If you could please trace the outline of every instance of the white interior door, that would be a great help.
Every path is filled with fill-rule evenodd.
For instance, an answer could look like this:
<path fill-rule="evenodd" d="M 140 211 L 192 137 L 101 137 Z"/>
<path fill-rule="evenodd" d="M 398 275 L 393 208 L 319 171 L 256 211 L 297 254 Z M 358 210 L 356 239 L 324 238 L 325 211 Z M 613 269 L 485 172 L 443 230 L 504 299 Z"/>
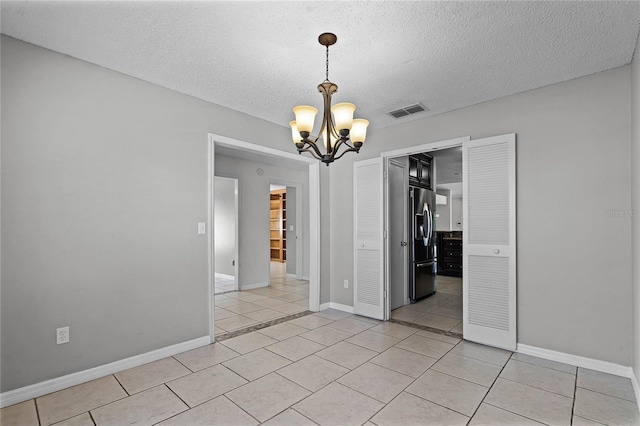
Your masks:
<path fill-rule="evenodd" d="M 512 350 L 516 350 L 516 180 L 515 133 L 488 138 L 463 142 L 463 317 L 464 339 Z"/>
<path fill-rule="evenodd" d="M 353 171 L 354 193 L 354 312 L 359 315 L 384 320 L 384 294 L 383 205 L 383 174 L 382 157 L 355 162 Z"/>
<path fill-rule="evenodd" d="M 392 310 L 409 303 L 407 284 L 408 261 L 407 257 L 408 247 L 407 225 L 408 205 L 408 194 L 409 190 L 407 156 L 402 159 L 389 159 L 387 163 L 386 195 L 387 199 L 387 254 L 388 258 L 387 267 L 388 314 Z"/>

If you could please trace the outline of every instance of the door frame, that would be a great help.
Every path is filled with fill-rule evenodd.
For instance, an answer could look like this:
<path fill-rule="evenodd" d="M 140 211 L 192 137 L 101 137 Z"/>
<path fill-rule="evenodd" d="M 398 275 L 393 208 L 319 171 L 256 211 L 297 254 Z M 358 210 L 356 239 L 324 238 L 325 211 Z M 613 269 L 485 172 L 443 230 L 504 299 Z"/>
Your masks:
<path fill-rule="evenodd" d="M 234 249 L 234 266 L 235 290 L 239 291 L 239 276 L 238 278 L 239 270 L 239 217 L 239 179 L 235 177 L 219 175 L 213 177 L 215 186 L 215 178 L 217 177 L 234 180 L 234 211 L 235 219 L 234 217 L 235 225 L 234 236 L 235 240 Z M 214 255 L 213 257 L 214 261 L 213 265 L 214 273 L 214 293 L 215 291 L 215 243 L 214 234 L 215 228 L 214 223 L 212 220 L 211 233 L 212 238 L 214 241 Z M 215 209 L 215 200 L 213 200 L 213 205 Z"/>
<path fill-rule="evenodd" d="M 393 158 L 433 151 L 457 147 L 462 146 L 463 142 L 471 140 L 470 135 L 456 138 L 439 141 L 383 152 L 379 155 L 383 158 L 383 169 L 387 170 L 389 160 Z M 383 244 L 385 269 L 383 291 L 389 296 L 389 251 L 390 251 L 388 234 L 388 219 L 389 213 L 388 196 L 383 197 L 384 223 L 384 228 L 383 233 L 385 236 L 385 240 Z M 389 298 L 385 297 L 385 320 L 390 319 L 390 309 Z M 388 184 L 384 183 L 385 189 Z"/>
<path fill-rule="evenodd" d="M 246 152 L 251 152 L 273 157 L 282 158 L 308 165 L 309 193 L 309 226 L 310 230 L 309 241 L 309 311 L 319 311 L 320 291 L 320 239 L 321 235 L 320 224 L 320 185 L 319 162 L 315 159 L 284 151 L 208 132 L 208 152 L 207 161 L 208 165 L 207 192 L 207 229 L 212 230 L 208 234 L 208 251 L 207 256 L 208 266 L 209 334 L 211 343 L 215 341 L 215 268 L 213 228 L 214 214 L 214 199 L 213 195 L 215 172 L 215 146 L 221 146 Z M 235 264 L 239 266 L 239 259 Z"/>
<path fill-rule="evenodd" d="M 296 209 L 295 228 L 296 226 L 295 234 L 297 238 L 296 243 L 296 280 L 303 280 L 302 269 L 302 250 L 304 239 L 302 220 L 302 208 L 303 210 L 302 195 L 303 185 L 299 183 L 295 183 L 284 180 L 273 179 L 268 181 L 268 184 L 281 185 L 287 187 L 293 187 L 296 191 Z M 269 283 L 270 281 L 270 274 L 269 276 Z"/>
<path fill-rule="evenodd" d="M 390 283 L 390 269 L 389 265 L 390 247 L 390 215 L 388 210 L 390 197 L 389 192 L 389 167 L 391 163 L 398 164 L 402 164 L 394 159 L 398 157 L 391 157 L 383 161 L 384 173 L 384 224 L 386 232 L 386 240 L 384 249 L 385 253 L 385 282 Z M 410 303 L 408 291 L 408 270 L 406 267 L 404 271 L 403 288 L 403 299 L 405 305 Z M 391 311 L 390 306 L 391 292 L 388 284 L 385 288 L 388 296 L 385 300 L 385 314 L 387 320 Z M 405 221 L 404 231 L 406 243 L 404 257 L 406 262 L 408 257 L 409 241 L 409 236 L 407 232 L 408 227 Z M 404 216 L 406 220 L 408 205 L 408 193 L 404 208 L 405 212 Z M 408 191 L 408 169 L 404 181 L 407 191 Z"/>

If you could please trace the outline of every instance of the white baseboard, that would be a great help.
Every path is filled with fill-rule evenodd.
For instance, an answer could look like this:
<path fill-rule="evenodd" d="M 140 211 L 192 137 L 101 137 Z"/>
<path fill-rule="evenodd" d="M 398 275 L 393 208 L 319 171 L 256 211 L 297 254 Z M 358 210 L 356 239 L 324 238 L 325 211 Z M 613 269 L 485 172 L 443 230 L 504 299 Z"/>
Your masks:
<path fill-rule="evenodd" d="M 215 277 L 218 278 L 228 280 L 235 280 L 235 276 L 221 273 L 215 272 Z"/>
<path fill-rule="evenodd" d="M 265 287 L 266 287 L 270 284 L 267 282 L 265 283 L 261 283 L 249 284 L 240 286 L 240 289 L 241 291 L 254 289 Z"/>
<path fill-rule="evenodd" d="M 617 364 L 605 361 L 569 354 L 541 348 L 531 346 L 522 344 L 517 344 L 516 352 L 541 358 L 602 372 L 624 377 L 629 378 L 633 381 L 635 376 L 634 376 L 632 367 Z"/>
<path fill-rule="evenodd" d="M 302 280 L 309 281 L 309 277 L 307 276 L 302 276 Z"/>
<path fill-rule="evenodd" d="M 294 273 L 287 273 L 285 274 L 286 276 L 287 277 L 296 279 L 297 277 L 298 276 Z"/>
<path fill-rule="evenodd" d="M 640 409 L 640 385 L 632 367 L 617 364 L 609 362 L 555 351 L 531 346 L 522 344 L 517 344 L 516 351 L 520 353 L 567 364 L 628 378 L 631 380 L 635 395 L 639 411 Z"/>
<path fill-rule="evenodd" d="M 210 344 L 211 340 L 210 336 L 204 336 L 199 338 L 162 348 L 138 355 L 117 361 L 35 384 L 12 390 L 0 394 L 0 409 L 8 406 L 57 391 L 135 367 L 183 352 Z"/>
<path fill-rule="evenodd" d="M 640 384 L 636 376 L 632 370 L 632 375 L 631 380 L 635 395 L 636 398 L 636 402 L 638 406 L 639 412 L 640 410 Z"/>
<path fill-rule="evenodd" d="M 351 306 L 341 304 L 333 302 L 329 302 L 320 305 L 320 311 L 328 309 L 334 309 L 353 314 L 355 309 Z"/>

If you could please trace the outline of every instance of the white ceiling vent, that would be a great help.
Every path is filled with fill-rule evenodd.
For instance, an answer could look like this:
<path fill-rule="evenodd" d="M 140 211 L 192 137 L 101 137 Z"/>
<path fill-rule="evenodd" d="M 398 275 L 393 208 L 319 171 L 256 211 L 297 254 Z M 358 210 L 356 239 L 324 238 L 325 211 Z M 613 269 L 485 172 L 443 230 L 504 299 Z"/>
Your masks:
<path fill-rule="evenodd" d="M 397 119 L 406 116 L 418 113 L 420 112 L 429 111 L 429 109 L 420 103 L 418 103 L 395 110 L 387 112 L 387 114 Z"/>

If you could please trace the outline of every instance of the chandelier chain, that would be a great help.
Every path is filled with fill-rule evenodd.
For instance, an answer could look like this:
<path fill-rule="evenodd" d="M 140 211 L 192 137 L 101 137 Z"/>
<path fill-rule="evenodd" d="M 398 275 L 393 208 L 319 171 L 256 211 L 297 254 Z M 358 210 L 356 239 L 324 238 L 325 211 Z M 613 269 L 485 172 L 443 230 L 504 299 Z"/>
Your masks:
<path fill-rule="evenodd" d="M 325 81 L 329 81 L 328 77 L 329 69 L 329 47 L 327 44 L 326 49 L 326 76 Z"/>

